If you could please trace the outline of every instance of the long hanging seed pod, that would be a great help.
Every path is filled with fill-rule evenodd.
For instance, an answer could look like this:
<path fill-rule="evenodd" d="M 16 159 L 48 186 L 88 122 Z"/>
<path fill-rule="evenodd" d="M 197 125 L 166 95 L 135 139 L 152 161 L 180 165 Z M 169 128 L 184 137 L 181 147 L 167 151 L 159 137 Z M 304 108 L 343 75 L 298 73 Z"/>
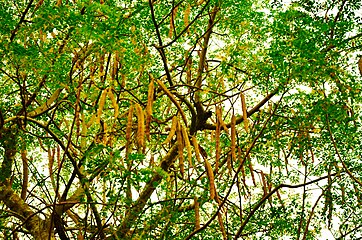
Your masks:
<path fill-rule="evenodd" d="M 185 127 L 181 124 L 180 123 L 182 130 L 182 135 L 184 140 L 184 144 L 185 144 L 188 156 L 188 162 L 190 167 L 192 167 L 193 166 L 192 161 L 192 150 L 188 134 Z"/>
<path fill-rule="evenodd" d="M 263 171 L 260 172 L 261 177 L 261 181 L 263 189 L 264 195 L 265 197 L 267 194 L 267 184 L 265 174 L 264 175 Z"/>
<path fill-rule="evenodd" d="M 85 119 L 84 113 L 82 111 L 81 113 L 81 119 L 82 127 L 81 136 L 81 140 L 80 145 L 82 149 L 85 149 L 86 145 L 86 142 L 87 128 L 88 130 L 87 125 Z"/>
<path fill-rule="evenodd" d="M 190 52 L 188 50 L 185 55 L 186 72 L 186 82 L 189 86 L 191 84 L 192 76 L 192 55 L 188 53 Z M 191 91 L 191 88 L 189 88 L 189 91 Z"/>
<path fill-rule="evenodd" d="M 175 29 L 175 20 L 178 8 L 179 7 L 175 7 L 172 11 L 170 19 L 170 23 L 169 38 L 172 38 L 173 33 Z"/>
<path fill-rule="evenodd" d="M 247 108 L 244 94 L 241 91 L 240 95 L 241 97 L 242 109 L 243 113 L 244 127 L 247 133 L 248 131 L 248 123 Z"/>
<path fill-rule="evenodd" d="M 181 128 L 180 123 L 178 120 L 177 123 L 176 134 L 178 146 L 178 153 L 179 161 L 180 171 L 182 178 L 184 175 L 184 157 L 183 153 L 184 145 L 184 141 L 182 137 L 182 132 Z"/>
<path fill-rule="evenodd" d="M 175 134 L 176 132 L 178 119 L 177 116 L 175 116 L 172 118 L 172 122 L 171 127 L 169 133 L 169 134 L 166 139 L 162 144 L 166 144 L 170 142 Z"/>
<path fill-rule="evenodd" d="M 152 76 L 150 76 L 150 82 L 148 90 L 148 96 L 146 110 L 146 122 L 145 133 L 146 137 L 150 142 L 150 126 L 152 115 L 152 109 L 154 97 L 154 80 Z"/>
<path fill-rule="evenodd" d="M 222 217 L 222 215 L 220 211 L 218 213 L 218 221 L 220 228 L 220 230 L 222 234 L 224 240 L 227 240 L 227 236 L 223 222 Z"/>
<path fill-rule="evenodd" d="M 140 147 L 144 147 L 145 130 L 144 119 L 144 114 L 142 109 L 140 105 L 138 104 L 135 105 L 138 122 L 137 137 L 137 142 Z"/>
<path fill-rule="evenodd" d="M 173 95 L 167 88 L 162 81 L 161 81 L 157 79 L 156 80 L 157 83 L 164 92 L 175 105 L 179 111 L 181 115 L 184 122 L 185 126 L 187 126 L 187 119 L 185 114 L 181 107 L 181 106 L 177 100 Z"/>
<path fill-rule="evenodd" d="M 114 119 L 118 119 L 117 118 L 119 114 L 119 107 L 117 103 L 117 101 L 113 93 L 112 88 L 109 88 L 108 91 L 108 95 L 112 103 L 112 106 L 114 110 Z"/>
<path fill-rule="evenodd" d="M 232 160 L 235 161 L 236 159 L 236 119 L 234 114 L 233 113 L 231 120 L 231 152 Z"/>
<path fill-rule="evenodd" d="M 230 176 L 232 173 L 232 169 L 231 158 L 232 158 L 230 153 L 228 154 L 227 155 L 227 160 L 226 158 L 228 172 Z"/>
<path fill-rule="evenodd" d="M 221 126 L 228 135 L 228 129 L 224 121 L 223 122 L 222 114 L 222 110 L 220 106 L 217 106 L 216 109 L 216 115 L 219 122 Z"/>
<path fill-rule="evenodd" d="M 201 163 L 200 153 L 199 148 L 199 146 L 195 137 L 193 135 L 192 138 L 192 143 L 194 147 L 195 151 L 196 158 L 199 164 L 200 163 Z"/>
<path fill-rule="evenodd" d="M 98 107 L 97 112 L 97 116 L 96 120 L 97 124 L 100 124 L 100 119 L 102 114 L 106 99 L 107 91 L 107 89 L 106 89 L 104 90 L 103 90 L 101 95 L 100 98 Z"/>
<path fill-rule="evenodd" d="M 128 158 L 129 150 L 129 146 L 131 142 L 131 137 L 132 131 L 133 119 L 132 121 L 134 108 L 133 105 L 131 105 L 128 112 L 127 122 L 126 129 L 126 147 L 125 145 L 126 151 L 126 158 Z"/>
<path fill-rule="evenodd" d="M 116 77 L 118 69 L 119 63 L 119 52 L 117 51 L 116 50 L 114 56 L 113 61 L 111 73 L 111 78 L 113 81 Z"/>
<path fill-rule="evenodd" d="M 214 176 L 213 171 L 211 165 L 207 160 L 208 159 L 204 159 L 205 163 L 206 171 L 207 171 L 207 175 L 209 179 L 210 189 L 210 198 L 212 201 L 215 197 L 215 194 L 216 192 Z"/>
<path fill-rule="evenodd" d="M 198 198 L 196 197 L 194 197 L 194 204 L 195 208 L 194 206 L 195 212 L 195 230 L 201 229 L 200 228 L 200 218 L 199 205 Z"/>
<path fill-rule="evenodd" d="M 126 140 L 129 141 L 131 136 L 132 129 L 132 125 L 133 121 L 132 122 L 133 112 L 134 108 L 133 105 L 131 105 L 128 112 L 127 122 L 126 131 Z"/>
<path fill-rule="evenodd" d="M 256 186 L 256 182 L 254 174 L 254 170 L 251 162 L 250 156 L 248 156 L 249 163 L 248 167 L 249 166 L 250 171 L 252 179 L 254 186 Z"/>
<path fill-rule="evenodd" d="M 184 15 L 184 20 L 183 18 L 184 22 L 184 25 L 185 27 L 189 25 L 189 18 L 191 10 L 191 6 L 189 3 L 187 7 L 185 10 Z"/>
<path fill-rule="evenodd" d="M 215 139 L 215 172 L 218 173 L 219 167 L 219 162 L 221 153 L 220 138 L 220 133 L 221 127 L 220 122 L 217 116 L 216 120 L 216 124 Z"/>

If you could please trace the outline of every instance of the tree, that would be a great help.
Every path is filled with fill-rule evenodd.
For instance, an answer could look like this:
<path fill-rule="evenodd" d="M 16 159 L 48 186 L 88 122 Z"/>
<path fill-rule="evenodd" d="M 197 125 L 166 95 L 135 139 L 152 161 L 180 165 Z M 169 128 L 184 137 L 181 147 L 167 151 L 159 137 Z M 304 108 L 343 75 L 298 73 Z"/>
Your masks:
<path fill-rule="evenodd" d="M 215 0 L 145 1 L 102 0 L 98 1 L 67 0 L 47 1 L 22 0 L 2 2 L 0 36 L 1 66 L 0 137 L 1 171 L 0 177 L 1 237 L 7 239 L 243 239 L 292 237 L 298 239 L 315 239 L 327 228 L 338 239 L 361 237 L 362 178 L 359 171 L 362 167 L 361 86 L 357 55 L 361 50 L 362 37 L 360 1 L 296 1 L 290 4 L 284 2 Z"/>

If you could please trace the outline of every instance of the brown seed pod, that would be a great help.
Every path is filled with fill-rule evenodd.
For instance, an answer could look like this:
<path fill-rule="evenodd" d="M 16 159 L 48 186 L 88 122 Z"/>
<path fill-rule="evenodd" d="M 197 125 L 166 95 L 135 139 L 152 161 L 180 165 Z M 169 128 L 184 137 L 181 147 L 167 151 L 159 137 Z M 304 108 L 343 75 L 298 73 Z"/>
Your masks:
<path fill-rule="evenodd" d="M 210 199 L 214 200 L 213 199 L 215 198 L 215 194 L 216 192 L 214 176 L 211 164 L 206 160 L 208 159 L 205 159 L 205 165 L 207 173 L 208 179 L 209 177 L 210 189 Z"/>
<path fill-rule="evenodd" d="M 243 113 L 244 127 L 247 133 L 248 131 L 248 122 L 247 109 L 245 97 L 243 93 L 241 91 L 240 95 L 241 97 L 242 109 Z"/>
<path fill-rule="evenodd" d="M 227 160 L 226 158 L 227 164 L 227 168 L 230 176 L 232 174 L 232 170 L 231 157 L 232 159 L 231 154 L 227 154 Z"/>
<path fill-rule="evenodd" d="M 150 142 L 150 126 L 152 115 L 152 109 L 154 97 L 154 80 L 152 76 L 150 76 L 151 79 L 148 90 L 148 96 L 146 110 L 146 122 L 145 133 L 146 137 Z"/>
<path fill-rule="evenodd" d="M 184 122 L 185 126 L 187 126 L 187 119 L 185 114 L 181 107 L 181 106 L 177 100 L 173 95 L 167 88 L 163 83 L 163 82 L 157 79 L 156 78 L 156 82 L 169 98 L 175 105 L 179 111 L 181 115 Z"/>
<path fill-rule="evenodd" d="M 179 125 L 181 125 L 183 140 L 184 140 L 184 144 L 185 144 L 188 156 L 188 160 L 190 168 L 192 165 L 193 167 L 192 160 L 192 150 L 191 145 L 188 134 L 185 127 L 181 124 Z"/>
<path fill-rule="evenodd" d="M 100 98 L 98 107 L 97 112 L 97 116 L 96 120 L 97 124 L 100 124 L 100 120 L 104 106 L 106 101 L 107 89 L 106 89 L 104 90 L 103 90 Z"/>
<path fill-rule="evenodd" d="M 218 117 L 216 121 L 215 139 L 215 172 L 218 173 L 219 166 L 219 162 L 221 153 L 220 138 L 220 132 L 221 128 L 220 123 L 218 119 Z"/>
<path fill-rule="evenodd" d="M 250 171 L 251 175 L 254 186 L 256 186 L 255 176 L 254 175 L 254 171 L 251 161 L 250 157 L 248 157 L 249 162 L 249 166 L 248 164 Z"/>
<path fill-rule="evenodd" d="M 189 25 L 189 19 L 191 8 L 191 7 L 188 3 L 188 5 L 184 12 L 184 20 L 183 18 L 184 22 L 184 25 L 185 27 Z"/>
<path fill-rule="evenodd" d="M 144 114 L 143 110 L 139 104 L 137 102 L 135 105 L 138 122 L 137 137 L 137 142 L 140 147 L 144 147 L 145 129 Z"/>
<path fill-rule="evenodd" d="M 198 198 L 196 197 L 194 197 L 195 215 L 195 230 L 201 229 L 200 228 L 200 218 L 199 205 Z"/>
<path fill-rule="evenodd" d="M 175 27 L 174 23 L 175 23 L 176 14 L 177 14 L 178 7 L 175 7 L 172 11 L 170 19 L 170 23 L 169 38 L 172 38 Z"/>
<path fill-rule="evenodd" d="M 217 119 L 219 122 L 221 126 L 225 131 L 228 135 L 228 128 L 223 120 L 222 115 L 222 110 L 220 106 L 217 106 L 216 109 L 216 113 Z"/>
<path fill-rule="evenodd" d="M 178 146 L 178 154 L 179 160 L 180 172 L 183 177 L 184 175 L 184 157 L 183 153 L 184 145 L 184 141 L 182 137 L 182 132 L 181 128 L 180 123 L 178 120 L 177 123 L 176 134 Z"/>
<path fill-rule="evenodd" d="M 218 212 L 218 221 L 220 228 L 220 230 L 222 234 L 224 240 L 227 240 L 227 236 L 223 222 L 222 217 L 222 216 L 221 212 Z"/>
<path fill-rule="evenodd" d="M 164 140 L 163 144 L 166 144 L 170 142 L 175 134 L 176 133 L 178 120 L 177 116 L 174 116 L 172 119 L 171 130 L 170 128 L 169 134 L 165 141 Z"/>
<path fill-rule="evenodd" d="M 132 129 L 132 125 L 133 121 L 132 120 L 134 108 L 133 105 L 131 105 L 128 112 L 127 122 L 126 131 L 126 138 L 128 143 L 130 140 Z"/>
<path fill-rule="evenodd" d="M 231 120 L 231 152 L 232 160 L 235 161 L 236 159 L 236 119 L 234 114 L 233 113 Z"/>
<path fill-rule="evenodd" d="M 112 106 L 114 110 L 114 117 L 116 120 L 119 114 L 119 107 L 117 103 L 116 99 L 113 93 L 112 88 L 109 88 L 108 91 L 108 96 L 110 99 L 112 103 Z"/>
<path fill-rule="evenodd" d="M 80 144 L 82 149 L 84 149 L 86 146 L 86 141 L 87 129 L 88 129 L 83 112 L 81 112 L 81 121 L 82 125 L 81 138 L 81 142 Z"/>
<path fill-rule="evenodd" d="M 193 135 L 192 137 L 192 143 L 194 147 L 195 151 L 196 158 L 199 163 L 201 163 L 200 153 L 199 148 L 199 146 L 195 137 Z"/>
<path fill-rule="evenodd" d="M 261 177 L 261 181 L 263 188 L 264 196 L 268 195 L 267 194 L 267 184 L 265 174 L 264 175 L 263 171 L 260 172 Z"/>

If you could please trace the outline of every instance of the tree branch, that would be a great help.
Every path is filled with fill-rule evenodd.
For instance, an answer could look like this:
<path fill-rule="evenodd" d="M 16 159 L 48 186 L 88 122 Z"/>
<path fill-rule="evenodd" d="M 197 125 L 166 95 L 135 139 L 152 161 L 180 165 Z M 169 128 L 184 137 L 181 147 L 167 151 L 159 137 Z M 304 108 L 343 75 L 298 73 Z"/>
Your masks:
<path fill-rule="evenodd" d="M 130 209 L 126 211 L 125 216 L 122 221 L 116 233 L 116 238 L 120 239 L 124 239 L 127 235 L 130 229 L 135 222 L 139 215 L 142 211 L 150 197 L 154 191 L 160 183 L 164 177 L 159 173 L 155 172 L 153 176 L 143 189 L 139 197 Z M 159 166 L 164 171 L 168 172 L 170 167 L 174 162 L 178 154 L 178 146 L 176 142 L 171 148 L 167 154 L 161 161 Z M 106 239 L 114 239 L 112 236 Z"/>

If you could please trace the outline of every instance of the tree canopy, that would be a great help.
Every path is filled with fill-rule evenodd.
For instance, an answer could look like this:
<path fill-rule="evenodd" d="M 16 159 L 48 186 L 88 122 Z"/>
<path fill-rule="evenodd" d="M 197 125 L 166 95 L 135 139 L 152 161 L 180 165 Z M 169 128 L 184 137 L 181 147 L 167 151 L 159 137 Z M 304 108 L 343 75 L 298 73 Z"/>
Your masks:
<path fill-rule="evenodd" d="M 337 239 L 355 239 L 362 236 L 361 216 L 362 212 L 362 108 L 361 82 L 362 70 L 362 9 L 360 0 L 287 1 L 215 0 L 130 1 L 122 0 L 4 0 L 0 12 L 0 92 L 0 238 L 7 239 L 278 239 L 285 237 L 296 239 L 316 239 L 327 232 Z"/>

